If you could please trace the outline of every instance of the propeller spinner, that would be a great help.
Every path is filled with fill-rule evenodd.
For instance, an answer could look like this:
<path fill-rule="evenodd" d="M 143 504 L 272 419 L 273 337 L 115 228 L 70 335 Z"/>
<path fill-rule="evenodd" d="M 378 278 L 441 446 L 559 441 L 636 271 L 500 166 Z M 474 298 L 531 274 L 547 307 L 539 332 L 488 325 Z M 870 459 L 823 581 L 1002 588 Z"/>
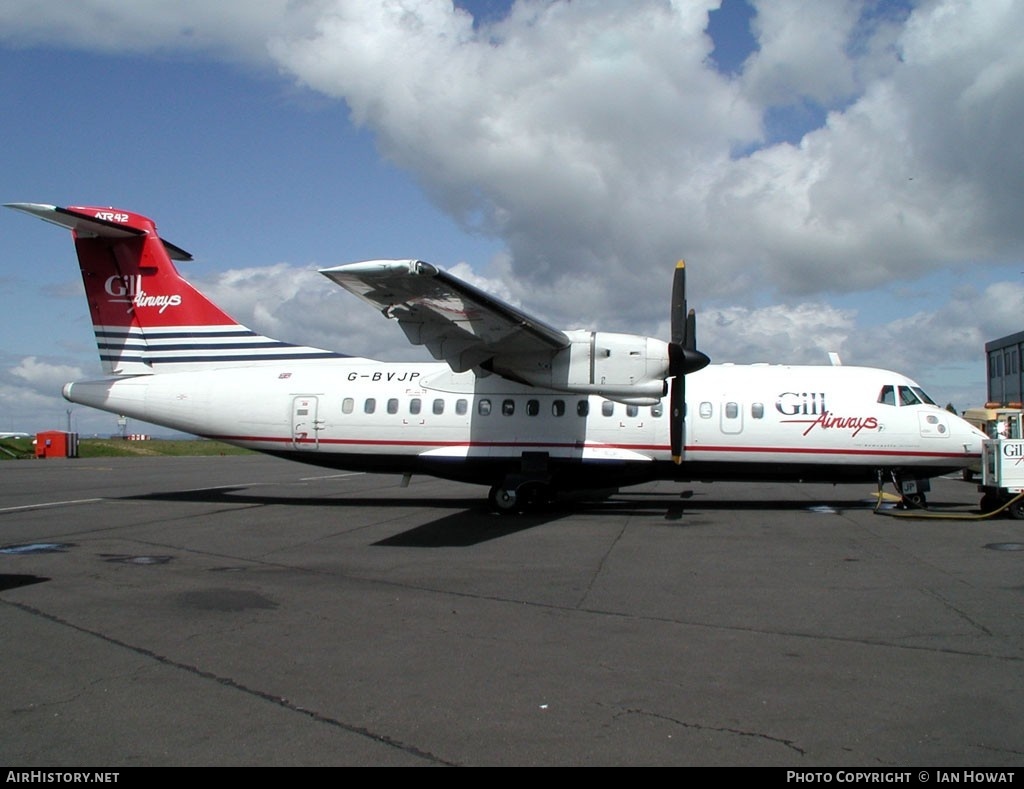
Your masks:
<path fill-rule="evenodd" d="M 687 311 L 685 291 L 685 262 L 681 259 L 676 266 L 673 282 L 671 313 L 671 339 L 668 345 L 669 359 L 668 374 L 671 378 L 670 397 L 670 442 L 673 461 L 677 464 L 681 463 L 684 443 L 685 397 L 685 375 L 701 370 L 710 363 L 709 357 L 696 349 L 695 325 L 696 321 L 694 310 Z"/>

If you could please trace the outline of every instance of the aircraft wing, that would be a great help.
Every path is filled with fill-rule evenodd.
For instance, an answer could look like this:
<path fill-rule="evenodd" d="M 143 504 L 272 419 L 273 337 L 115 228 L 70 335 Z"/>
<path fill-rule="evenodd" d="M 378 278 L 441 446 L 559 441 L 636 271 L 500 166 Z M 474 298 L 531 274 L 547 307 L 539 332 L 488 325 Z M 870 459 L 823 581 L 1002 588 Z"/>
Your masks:
<path fill-rule="evenodd" d="M 412 344 L 426 346 L 434 358 L 446 361 L 455 372 L 462 372 L 497 357 L 553 355 L 571 344 L 566 334 L 508 304 L 425 262 L 413 260 L 378 260 L 349 264 L 321 270 L 322 274 L 378 309 L 388 318 L 396 319 Z"/>

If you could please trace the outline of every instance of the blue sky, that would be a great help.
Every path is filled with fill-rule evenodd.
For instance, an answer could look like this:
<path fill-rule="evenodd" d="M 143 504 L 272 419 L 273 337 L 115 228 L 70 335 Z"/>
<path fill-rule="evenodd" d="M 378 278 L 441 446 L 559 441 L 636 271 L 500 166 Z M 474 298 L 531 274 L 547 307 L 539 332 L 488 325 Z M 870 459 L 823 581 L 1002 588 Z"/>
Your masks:
<path fill-rule="evenodd" d="M 27 0 L 0 4 L 0 100 L 5 120 L 2 201 L 113 205 L 152 216 L 166 237 L 196 256 L 182 271 L 245 322 L 268 334 L 351 353 L 422 359 L 397 329 L 311 271 L 363 258 L 419 257 L 458 272 L 564 328 L 596 326 L 661 335 L 667 332 L 667 283 L 676 257 L 687 257 L 702 346 L 716 361 L 822 363 L 836 349 L 846 362 L 897 369 L 918 379 L 938 399 L 966 408 L 984 399 L 983 342 L 1022 329 L 1021 195 L 1024 64 L 1012 32 L 1024 24 L 1019 2 L 792 2 L 594 3 L 534 2 L 402 2 L 381 4 L 320 0 L 301 6 L 280 2 L 204 4 L 82 0 L 75 15 Z M 0 361 L 0 429 L 38 429 L 65 424 L 61 382 L 99 372 L 70 239 L 57 229 L 5 210 L 0 216 L 0 280 L 8 296 Z M 83 410 L 74 417 L 81 432 L 110 432 L 114 418 Z"/>

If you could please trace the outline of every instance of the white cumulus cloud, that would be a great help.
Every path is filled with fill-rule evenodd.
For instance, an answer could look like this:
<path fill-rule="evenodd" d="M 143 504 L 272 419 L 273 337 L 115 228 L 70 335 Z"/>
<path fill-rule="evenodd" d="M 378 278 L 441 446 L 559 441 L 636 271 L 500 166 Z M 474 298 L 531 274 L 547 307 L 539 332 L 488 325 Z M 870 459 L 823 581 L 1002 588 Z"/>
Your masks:
<path fill-rule="evenodd" d="M 63 5 L 11 0 L 0 5 L 0 38 L 11 44 L 48 43 L 113 52 L 178 51 L 278 70 L 288 80 L 348 104 L 355 123 L 371 131 L 382 154 L 414 177 L 435 203 L 467 227 L 502 238 L 509 253 L 485 276 L 507 282 L 506 296 L 558 325 L 656 332 L 664 329 L 672 264 L 681 256 L 690 262 L 693 298 L 711 304 L 701 335 L 736 356 L 787 353 L 789 360 L 816 360 L 827 350 L 861 351 L 925 331 L 917 355 L 901 350 L 892 355 L 910 361 L 945 352 L 935 338 L 958 331 L 975 355 L 991 332 L 1020 329 L 1014 289 L 952 297 L 927 312 L 863 332 L 855 313 L 827 307 L 829 294 L 880 289 L 964 264 L 1008 263 L 1024 255 L 1019 206 L 1024 184 L 1024 47 L 1024 3 L 1013 0 L 928 0 L 907 5 L 836 0 L 756 2 L 752 30 L 757 47 L 735 76 L 715 69 L 707 17 L 719 2 L 519 0 L 498 23 L 475 24 L 469 13 L 441 0 L 324 0 L 220 3 L 82 0 L 70 14 Z M 275 267 L 263 272 L 229 272 L 210 286 L 232 312 L 288 339 L 361 353 L 383 348 L 370 337 L 363 305 L 343 299 L 313 273 Z M 788 107 L 816 106 L 822 121 L 777 140 L 771 132 Z"/>

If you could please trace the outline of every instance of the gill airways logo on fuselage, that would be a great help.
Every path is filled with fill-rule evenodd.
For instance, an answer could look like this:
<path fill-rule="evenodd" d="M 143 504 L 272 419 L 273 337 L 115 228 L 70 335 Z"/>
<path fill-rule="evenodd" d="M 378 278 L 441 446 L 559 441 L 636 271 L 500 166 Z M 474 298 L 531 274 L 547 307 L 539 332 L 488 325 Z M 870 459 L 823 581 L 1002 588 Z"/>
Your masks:
<path fill-rule="evenodd" d="M 785 416 L 804 416 L 812 418 L 798 419 L 782 419 L 783 423 L 799 423 L 808 425 L 802 435 L 807 436 L 816 426 L 822 429 L 844 429 L 853 431 L 851 437 L 855 437 L 863 430 L 876 430 L 880 427 L 877 418 L 873 416 L 861 417 L 836 416 L 826 408 L 826 394 L 822 392 L 784 392 L 779 395 L 775 403 L 776 411 Z"/>
<path fill-rule="evenodd" d="M 142 286 L 142 275 L 111 275 L 104 283 L 105 292 L 112 297 L 111 301 L 118 303 L 129 303 L 133 308 L 144 307 L 156 307 L 161 314 L 169 307 L 181 306 L 182 298 L 179 294 L 165 295 L 151 295 L 146 293 Z"/>

